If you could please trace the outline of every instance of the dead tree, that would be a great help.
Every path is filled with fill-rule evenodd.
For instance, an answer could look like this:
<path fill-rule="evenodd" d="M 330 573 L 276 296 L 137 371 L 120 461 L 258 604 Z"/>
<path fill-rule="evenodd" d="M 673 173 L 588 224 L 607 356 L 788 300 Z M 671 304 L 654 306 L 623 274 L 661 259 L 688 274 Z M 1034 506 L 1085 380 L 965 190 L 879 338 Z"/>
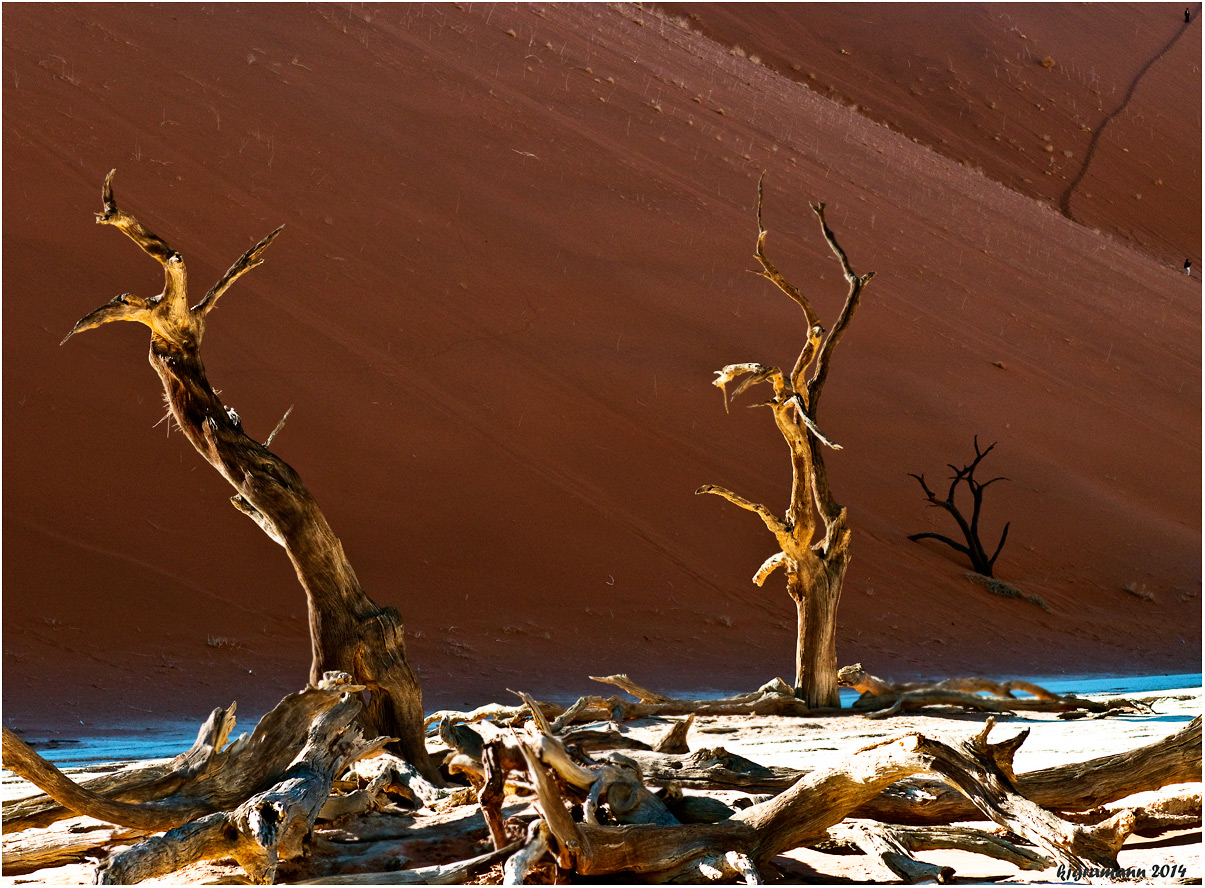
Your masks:
<path fill-rule="evenodd" d="M 315 685 L 328 670 L 346 672 L 371 695 L 361 721 L 371 735 L 396 736 L 400 753 L 429 779 L 441 780 L 427 755 L 424 739 L 422 698 L 418 680 L 405 655 L 402 620 L 394 607 L 378 607 L 364 592 L 338 540 L 318 505 L 295 471 L 266 446 L 248 437 L 236 412 L 224 405 L 207 380 L 199 349 L 209 314 L 234 281 L 263 262 L 264 251 L 282 229 L 278 228 L 245 253 L 195 306 L 188 305 L 186 268 L 181 255 L 115 203 L 112 186 L 115 170 L 104 180 L 102 210 L 96 222 L 118 228 L 165 268 L 164 291 L 150 299 L 125 292 L 81 319 L 64 339 L 112 321 L 138 321 L 151 329 L 149 360 L 161 379 L 175 422 L 195 448 L 237 491 L 231 502 L 286 550 L 307 597 L 312 653 L 310 680 Z"/>
<path fill-rule="evenodd" d="M 945 500 L 940 500 L 928 486 L 923 474 L 908 473 L 920 484 L 930 505 L 943 509 L 953 516 L 966 541 L 962 544 L 942 534 L 927 532 L 910 535 L 908 539 L 912 541 L 931 539 L 941 542 L 968 557 L 975 572 L 988 577 L 992 577 L 995 562 L 1007 538 L 1009 523 L 1005 525 L 999 541 L 993 553 L 989 558 L 979 536 L 979 526 L 984 490 L 995 482 L 1009 479 L 997 477 L 984 482 L 976 481 L 974 474 L 980 463 L 995 447 L 994 443 L 981 452 L 976 435 L 974 441 L 976 456 L 971 463 L 960 468 L 949 463 L 954 472 Z M 972 512 L 969 521 L 954 502 L 960 484 L 965 484 L 972 495 Z"/>
<path fill-rule="evenodd" d="M 731 364 L 718 371 L 715 383 L 725 394 L 725 407 L 728 403 L 727 384 L 740 379 L 731 397 L 735 397 L 755 383 L 770 382 L 774 395 L 763 405 L 770 407 L 779 430 L 790 449 L 793 475 L 790 503 L 784 517 L 725 488 L 713 485 L 701 486 L 695 493 L 712 493 L 758 515 L 777 540 L 779 551 L 767 558 L 752 579 L 760 587 L 776 568 L 784 568 L 788 592 L 797 608 L 797 631 L 795 693 L 810 709 L 839 707 L 836 648 L 836 612 L 849 559 L 850 532 L 846 511 L 832 495 L 820 445 L 841 449 L 821 433 L 816 421 L 822 389 L 828 377 L 832 356 L 859 304 L 862 291 L 875 272 L 857 275 L 825 220 L 823 203 L 811 204 L 826 241 L 838 259 L 849 288 L 844 306 L 828 336 L 808 298 L 779 272 L 763 251 L 767 232 L 762 224 L 762 184 L 759 180 L 757 210 L 758 232 L 756 256 L 763 269 L 759 274 L 772 282 L 803 309 L 807 327 L 806 341 L 789 376 L 776 367 L 755 363 Z"/>

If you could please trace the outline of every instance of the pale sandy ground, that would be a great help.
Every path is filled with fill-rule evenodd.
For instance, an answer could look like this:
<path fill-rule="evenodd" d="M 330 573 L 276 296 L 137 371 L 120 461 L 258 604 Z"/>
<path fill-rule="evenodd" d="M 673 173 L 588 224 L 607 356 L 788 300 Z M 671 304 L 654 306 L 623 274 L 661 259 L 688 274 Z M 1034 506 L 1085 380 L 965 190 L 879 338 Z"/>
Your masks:
<path fill-rule="evenodd" d="M 844 755 L 871 743 L 912 730 L 945 740 L 958 740 L 980 732 L 985 720 L 983 715 L 905 715 L 882 721 L 854 715 L 835 718 L 791 719 L 768 717 L 700 717 L 688 737 L 691 748 L 722 747 L 764 765 L 780 765 L 806 769 L 837 765 Z M 1132 694 L 1131 698 L 1151 703 L 1153 714 L 1067 720 L 1048 713 L 998 717 L 993 740 L 1002 740 L 1025 728 L 1031 734 L 1016 756 L 1017 771 L 1024 772 L 1130 750 L 1176 732 L 1202 711 L 1202 688 L 1194 687 Z M 1195 830 L 1157 839 L 1131 838 L 1118 859 L 1123 867 L 1145 870 L 1148 882 L 1169 881 L 1154 877 L 1158 867 L 1175 868 L 1176 874 L 1199 880 L 1201 873 L 1201 833 Z M 874 860 L 856 855 L 832 855 L 801 849 L 779 859 L 788 882 L 893 882 Z M 1054 870 L 1042 873 L 1022 872 L 1008 864 L 961 852 L 930 852 L 919 855 L 922 859 L 955 867 L 958 880 L 1049 884 L 1062 882 Z M 3 879 L 3 884 L 90 884 L 91 865 L 79 864 Z M 196 883 L 232 876 L 239 872 L 233 864 L 214 863 L 193 867 L 157 884 L 177 884 L 183 879 Z M 29 786 L 6 772 L 0 790 L 5 800 L 25 794 Z M 662 722 L 647 721 L 628 728 L 640 740 L 658 736 L 666 730 Z M 421 832 L 448 818 L 415 818 L 416 840 L 421 840 Z M 457 817 L 480 820 L 474 809 L 464 808 Z M 1111 693 L 1084 695 L 1097 700 L 1117 696 Z M 1143 796 L 1134 796 L 1130 801 L 1140 805 Z"/>

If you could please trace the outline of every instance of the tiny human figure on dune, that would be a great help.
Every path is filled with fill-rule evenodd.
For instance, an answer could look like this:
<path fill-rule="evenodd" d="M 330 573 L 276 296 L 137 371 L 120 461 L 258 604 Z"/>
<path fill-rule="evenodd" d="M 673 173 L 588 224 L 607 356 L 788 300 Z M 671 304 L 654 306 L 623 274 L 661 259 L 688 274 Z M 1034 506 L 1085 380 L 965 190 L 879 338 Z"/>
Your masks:
<path fill-rule="evenodd" d="M 1191 9 L 1186 7 L 1184 13 L 1184 20 L 1186 24 L 1191 22 Z"/>
<path fill-rule="evenodd" d="M 1192 264 L 1191 259 L 1186 259 L 1184 263 L 1184 268 L 1186 275 L 1191 276 L 1191 270 Z"/>

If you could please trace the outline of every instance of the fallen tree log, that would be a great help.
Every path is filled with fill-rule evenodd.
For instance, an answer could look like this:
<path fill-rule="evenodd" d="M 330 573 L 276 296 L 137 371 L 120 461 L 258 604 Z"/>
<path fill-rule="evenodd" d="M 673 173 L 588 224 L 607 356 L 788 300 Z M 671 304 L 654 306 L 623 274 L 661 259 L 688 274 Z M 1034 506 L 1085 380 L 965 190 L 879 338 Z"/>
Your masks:
<path fill-rule="evenodd" d="M 633 750 L 625 750 L 625 755 L 640 764 L 647 780 L 656 783 L 679 783 L 683 788 L 720 790 L 737 789 L 753 792 L 772 792 L 788 788 L 807 772 L 783 766 L 764 766 L 732 753 L 721 747 L 700 749 L 685 755 L 669 755 Z"/>
<path fill-rule="evenodd" d="M 143 802 L 164 798 L 200 774 L 209 770 L 215 759 L 230 755 L 231 749 L 223 749 L 235 725 L 236 704 L 232 703 L 228 709 L 215 708 L 200 729 L 196 740 L 190 749 L 170 761 L 138 763 L 78 784 L 83 789 L 116 801 Z M 2 810 L 3 830 L 5 834 L 46 825 L 74 815 L 48 795 L 42 794 L 4 802 Z"/>
<path fill-rule="evenodd" d="M 1179 783 L 1200 783 L 1202 770 L 1202 719 L 1198 716 L 1178 732 L 1134 750 L 1099 757 L 1084 762 L 1058 766 L 1025 773 L 1016 778 L 1016 787 L 1021 794 L 1047 809 L 1063 812 L 1084 811 L 1140 793 Z M 855 811 L 855 816 L 886 822 L 919 825 L 939 825 L 978 818 L 977 809 L 945 781 L 929 777 L 915 777 L 893 786 Z"/>
<path fill-rule="evenodd" d="M 620 722 L 647 718 L 712 715 L 815 716 L 836 714 L 842 711 L 810 709 L 795 697 L 794 692 L 783 680 L 776 678 L 755 691 L 725 698 L 700 700 L 668 698 L 634 683 L 625 675 L 591 677 L 592 680 L 617 685 L 638 699 L 631 701 L 615 696 L 583 695 L 568 708 L 542 701 L 533 701 L 552 732 L 557 735 L 574 723 L 606 720 Z M 469 723 L 491 720 L 505 726 L 518 727 L 531 716 L 531 707 L 490 704 L 470 711 L 440 710 L 426 717 L 424 724 L 429 729 L 445 721 Z"/>
<path fill-rule="evenodd" d="M 84 862 L 99 855 L 100 849 L 117 844 L 126 844 L 147 834 L 147 830 L 119 827 L 91 821 L 85 818 L 72 818 L 58 822 L 53 829 L 33 829 L 4 835 L 0 848 L 4 876 L 14 876 L 29 873 L 40 869 Z"/>
<path fill-rule="evenodd" d="M 1135 819 L 1134 833 L 1146 837 L 1155 837 L 1170 832 L 1198 829 L 1202 827 L 1202 792 L 1199 784 L 1164 787 L 1150 798 L 1136 805 L 1120 803 L 1093 809 L 1089 811 L 1063 813 L 1064 818 L 1081 824 L 1094 824 L 1102 822 L 1126 810 L 1130 811 Z"/>
<path fill-rule="evenodd" d="M 710 824 L 633 823 L 618 824 L 595 817 L 574 818 L 566 805 L 602 774 L 571 761 L 557 739 L 546 735 L 519 743 L 527 769 L 536 784 L 541 815 L 555 840 L 554 851 L 561 866 L 588 877 L 634 872 L 657 881 L 670 881 L 702 875 L 704 869 L 748 879 L 755 875 L 758 867 L 785 850 L 824 840 L 827 830 L 899 780 L 921 772 L 937 773 L 954 784 L 971 802 L 980 818 L 987 817 L 1038 845 L 1049 856 L 1077 868 L 1116 868 L 1116 849 L 1133 828 L 1133 818 L 1121 815 L 1091 827 L 1065 821 L 1020 795 L 1011 784 L 1011 758 L 1028 732 L 1000 744 L 987 744 L 991 722 L 977 737 L 952 745 L 914 734 L 864 748 L 845 758 L 841 765 L 810 772 L 779 796 L 740 812 L 725 822 Z M 749 866 L 736 866 L 728 854 L 746 857 Z"/>
<path fill-rule="evenodd" d="M 297 882 L 293 884 L 337 885 L 405 885 L 409 884 L 432 885 L 442 885 L 461 884 L 472 876 L 506 859 L 523 846 L 517 842 L 503 848 L 466 860 L 450 864 L 418 868 L 411 870 L 335 875 Z"/>
<path fill-rule="evenodd" d="M 198 860 L 233 857 L 255 883 L 271 883 L 280 860 L 303 855 L 303 844 L 329 795 L 334 780 L 353 760 L 377 753 L 390 739 L 381 737 L 366 741 L 355 723 L 363 708 L 359 699 L 347 693 L 336 705 L 317 716 L 307 732 L 305 745 L 274 787 L 247 800 L 232 811 L 224 811 L 204 816 L 112 855 L 97 871 L 97 884 L 131 884 L 171 873 Z"/>
<path fill-rule="evenodd" d="M 201 730 L 197 742 L 188 752 L 174 760 L 166 773 L 146 782 L 119 785 L 111 795 L 103 795 L 91 788 L 97 783 L 76 784 L 39 756 L 5 726 L 3 733 L 3 765 L 48 794 L 13 805 L 14 815 L 5 812 L 4 829 L 6 833 L 81 814 L 120 825 L 156 831 L 182 825 L 197 817 L 231 808 L 278 782 L 297 754 L 297 746 L 317 717 L 337 705 L 345 693 L 363 688 L 349 683 L 346 673 L 330 673 L 317 685 L 287 696 L 261 719 L 250 736 L 244 734 L 228 745 L 222 746 L 234 725 L 233 706 L 228 710 L 215 710 Z"/>
<path fill-rule="evenodd" d="M 1001 714 L 1017 712 L 1052 712 L 1069 713 L 1082 710 L 1093 713 L 1150 711 L 1150 707 L 1131 700 L 1121 698 L 1104 701 L 1091 700 L 1072 695 L 1058 695 L 1030 682 L 1018 680 L 1001 682 L 979 677 L 946 679 L 938 682 L 891 683 L 865 672 L 860 663 L 838 670 L 838 684 L 861 692 L 862 696 L 852 704 L 852 709 L 873 718 L 886 718 L 901 712 L 914 711 L 929 707 L 959 707 L 967 710 Z M 1015 696 L 1017 690 L 1030 696 L 1024 698 Z"/>
<path fill-rule="evenodd" d="M 696 700 L 668 698 L 637 685 L 625 675 L 600 677 L 591 676 L 592 680 L 614 684 L 638 699 L 634 703 L 621 698 L 584 697 L 590 706 L 606 709 L 617 722 L 651 717 L 721 715 L 808 716 L 831 714 L 831 710 L 810 708 L 796 696 L 794 690 L 782 680 L 777 678 L 753 692 L 720 699 Z"/>

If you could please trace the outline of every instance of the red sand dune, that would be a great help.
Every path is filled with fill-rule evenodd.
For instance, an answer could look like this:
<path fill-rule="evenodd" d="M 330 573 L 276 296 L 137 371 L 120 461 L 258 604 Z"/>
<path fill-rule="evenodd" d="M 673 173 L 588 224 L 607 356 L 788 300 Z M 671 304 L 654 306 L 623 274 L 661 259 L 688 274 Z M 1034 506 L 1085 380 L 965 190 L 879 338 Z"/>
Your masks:
<path fill-rule="evenodd" d="M 548 695 L 585 692 L 589 676 L 620 671 L 664 689 L 746 689 L 793 668 L 793 610 L 778 581 L 759 591 L 749 578 L 774 546 L 753 516 L 692 491 L 711 482 L 782 507 L 790 478 L 785 449 L 766 411 L 724 408 L 711 373 L 729 361 L 793 362 L 803 321 L 789 299 L 752 275 L 756 179 L 765 170 L 769 254 L 832 321 L 846 289 L 806 203 L 821 199 L 857 270 L 879 272 L 836 356 L 819 423 L 845 449 L 828 459 L 834 490 L 854 525 L 853 559 L 840 612 L 839 657 L 885 675 L 1195 671 L 1200 668 L 1201 282 L 1179 268 L 1200 250 L 1200 27 L 1173 5 L 916 7 L 815 5 L 675 8 L 668 13 L 595 5 L 592 6 L 5 5 L 4 98 L 4 719 L 18 727 L 89 730 L 158 717 L 197 717 L 232 700 L 255 712 L 304 683 L 309 663 L 303 597 L 283 552 L 226 502 L 231 492 L 167 422 L 142 327 L 115 325 L 57 344 L 76 319 L 119 292 L 157 293 L 161 271 L 117 232 L 92 224 L 104 175 L 115 166 L 120 203 L 183 253 L 198 295 L 258 238 L 285 222 L 264 266 L 238 282 L 211 321 L 204 349 L 210 378 L 252 433 L 265 438 L 291 404 L 296 408 L 274 446 L 316 493 L 372 597 L 402 610 L 430 705 L 508 699 L 507 687 Z M 905 540 L 913 531 L 951 529 L 908 476 L 968 459 L 974 435 L 998 444 L 983 468 L 1010 478 L 988 491 L 986 536 L 1013 522 L 996 573 L 1051 608 L 992 596 L 968 582 L 954 552 Z M 1066 219 L 1059 198 L 1077 178 Z"/>

